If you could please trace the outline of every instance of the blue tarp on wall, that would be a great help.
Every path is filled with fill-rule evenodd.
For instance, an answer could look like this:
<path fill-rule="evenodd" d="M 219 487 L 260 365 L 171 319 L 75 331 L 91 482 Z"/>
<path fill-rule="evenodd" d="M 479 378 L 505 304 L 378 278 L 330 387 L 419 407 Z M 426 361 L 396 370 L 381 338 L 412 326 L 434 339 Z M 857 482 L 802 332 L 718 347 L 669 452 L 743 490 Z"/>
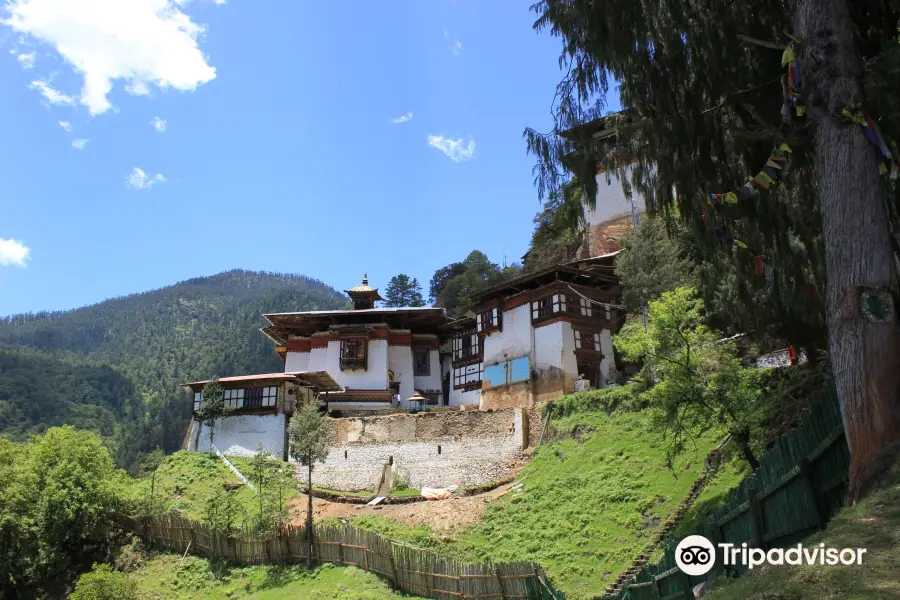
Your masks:
<path fill-rule="evenodd" d="M 485 367 L 483 375 L 483 380 L 487 385 L 484 387 L 493 387 L 530 380 L 530 368 L 529 357 L 525 356 Z"/>

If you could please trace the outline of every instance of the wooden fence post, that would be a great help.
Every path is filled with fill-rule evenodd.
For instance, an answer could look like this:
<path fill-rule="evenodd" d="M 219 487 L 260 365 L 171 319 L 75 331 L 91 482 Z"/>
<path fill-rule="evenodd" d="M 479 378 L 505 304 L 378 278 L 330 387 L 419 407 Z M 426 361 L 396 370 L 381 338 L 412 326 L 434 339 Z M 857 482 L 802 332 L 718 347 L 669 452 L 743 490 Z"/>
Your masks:
<path fill-rule="evenodd" d="M 500 574 L 499 566 L 495 565 L 495 573 L 497 580 L 498 587 L 500 592 L 501 599 L 505 600 L 506 598 L 505 592 Z M 459 591 L 459 589 L 456 590 Z"/>
<path fill-rule="evenodd" d="M 802 457 L 798 462 L 802 483 L 808 498 L 814 509 L 817 519 L 817 526 L 819 530 L 824 529 L 827 519 L 824 508 L 817 493 L 813 481 L 809 461 L 806 457 Z"/>
<path fill-rule="evenodd" d="M 765 550 L 765 530 L 763 514 L 761 503 L 758 496 L 758 490 L 754 487 L 748 488 L 748 495 L 751 514 L 754 526 L 754 543 L 755 547 Z"/>

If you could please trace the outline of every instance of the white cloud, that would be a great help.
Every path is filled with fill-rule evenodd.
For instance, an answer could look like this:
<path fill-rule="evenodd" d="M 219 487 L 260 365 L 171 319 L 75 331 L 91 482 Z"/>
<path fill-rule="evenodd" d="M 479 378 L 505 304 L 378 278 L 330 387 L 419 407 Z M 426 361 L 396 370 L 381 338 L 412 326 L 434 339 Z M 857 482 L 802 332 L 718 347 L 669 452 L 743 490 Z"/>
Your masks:
<path fill-rule="evenodd" d="M 31 81 L 30 88 L 38 90 L 46 99 L 50 104 L 57 105 L 73 105 L 75 101 L 73 97 L 67 95 L 57 90 L 51 86 L 45 81 L 39 80 Z"/>
<path fill-rule="evenodd" d="M 462 44 L 460 40 L 455 39 L 449 48 L 454 55 L 459 55 L 462 50 Z M 451 36 L 447 30 L 444 30 L 443 33 L 445 39 L 450 40 Z"/>
<path fill-rule="evenodd" d="M 84 148 L 89 140 L 87 139 L 77 139 L 72 141 L 72 147 L 79 150 L 85 149 Z"/>
<path fill-rule="evenodd" d="M 69 122 L 60 120 L 59 123 L 60 127 L 64 129 L 67 132 L 71 132 L 72 128 L 71 124 Z"/>
<path fill-rule="evenodd" d="M 181 10 L 181 3 L 165 0 L 10 0 L 6 5 L 8 17 L 0 21 L 20 33 L 27 34 L 52 46 L 85 79 L 79 100 L 93 114 L 103 113 L 113 107 L 107 97 L 116 79 L 124 80 L 126 92 L 139 95 L 149 94 L 151 84 L 161 89 L 172 87 L 180 91 L 191 91 L 216 77 L 216 69 L 209 65 L 197 43 L 205 30 Z"/>
<path fill-rule="evenodd" d="M 413 112 L 408 112 L 408 113 L 399 117 L 393 119 L 390 121 L 394 124 L 402 124 L 412 120 L 413 116 Z"/>
<path fill-rule="evenodd" d="M 26 261 L 30 258 L 30 249 L 21 242 L 17 240 L 0 238 L 0 266 L 13 266 L 26 267 Z"/>
<path fill-rule="evenodd" d="M 156 116 L 150 121 L 150 123 L 158 133 L 166 132 L 165 131 L 167 127 L 167 121 Z"/>
<path fill-rule="evenodd" d="M 128 185 L 137 190 L 149 189 L 157 183 L 165 183 L 165 177 L 161 174 L 157 174 L 153 176 L 148 176 L 142 169 L 135 167 L 126 179 Z"/>
<path fill-rule="evenodd" d="M 469 160 L 474 157 L 476 145 L 475 141 L 470 137 L 466 143 L 462 138 L 453 139 L 445 137 L 441 135 L 428 135 L 428 145 L 441 151 L 452 160 L 457 163 Z"/>
<path fill-rule="evenodd" d="M 34 67 L 36 57 L 35 53 L 31 52 L 29 53 L 21 53 L 17 55 L 17 59 L 24 69 L 30 69 Z"/>

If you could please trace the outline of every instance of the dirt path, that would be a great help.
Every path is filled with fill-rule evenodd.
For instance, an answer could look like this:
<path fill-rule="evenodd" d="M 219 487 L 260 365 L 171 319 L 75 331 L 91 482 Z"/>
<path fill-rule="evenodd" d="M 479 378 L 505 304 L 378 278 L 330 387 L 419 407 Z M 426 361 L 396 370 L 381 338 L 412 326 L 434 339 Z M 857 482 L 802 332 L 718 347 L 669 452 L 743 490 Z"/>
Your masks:
<path fill-rule="evenodd" d="M 405 525 L 414 527 L 424 525 L 437 532 L 446 532 L 473 524 L 481 519 L 486 505 L 507 493 L 512 484 L 507 484 L 488 492 L 474 496 L 452 498 L 445 500 L 428 501 L 403 504 L 376 506 L 359 505 L 331 502 L 313 497 L 313 514 L 315 520 L 333 517 L 348 519 L 363 516 L 381 516 L 395 520 Z M 305 522 L 308 502 L 307 496 L 302 494 L 290 501 L 289 507 L 292 523 L 299 525 Z"/>

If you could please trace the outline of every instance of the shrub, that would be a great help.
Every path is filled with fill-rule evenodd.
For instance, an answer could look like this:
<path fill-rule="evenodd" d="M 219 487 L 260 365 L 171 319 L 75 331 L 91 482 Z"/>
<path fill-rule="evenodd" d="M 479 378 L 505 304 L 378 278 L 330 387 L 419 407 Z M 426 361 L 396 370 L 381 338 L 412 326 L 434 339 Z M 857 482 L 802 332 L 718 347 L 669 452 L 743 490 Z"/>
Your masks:
<path fill-rule="evenodd" d="M 105 564 L 95 564 L 91 571 L 83 574 L 78 580 L 74 592 L 69 596 L 70 600 L 137 600 L 137 591 L 136 582 L 124 573 L 115 571 Z"/>
<path fill-rule="evenodd" d="M 603 412 L 610 413 L 616 410 L 633 410 L 639 407 L 639 401 L 633 384 L 611 387 L 572 394 L 559 399 L 550 404 L 553 419 L 580 413 L 605 411 Z"/>

